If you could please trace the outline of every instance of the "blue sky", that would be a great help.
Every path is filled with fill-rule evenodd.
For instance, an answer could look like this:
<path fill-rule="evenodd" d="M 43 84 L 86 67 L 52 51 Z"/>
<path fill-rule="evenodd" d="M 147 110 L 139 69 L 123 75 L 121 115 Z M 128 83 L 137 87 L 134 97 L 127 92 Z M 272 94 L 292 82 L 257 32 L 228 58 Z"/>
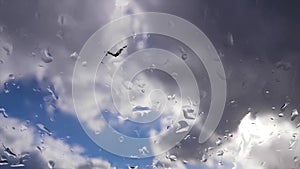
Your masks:
<path fill-rule="evenodd" d="M 52 137 L 56 139 L 62 139 L 65 143 L 73 145 L 79 145 L 85 148 L 87 151 L 81 154 L 88 157 L 99 157 L 103 159 L 111 162 L 113 166 L 126 168 L 126 166 L 131 165 L 135 166 L 136 165 L 140 166 L 151 165 L 153 158 L 139 159 L 133 159 L 121 157 L 108 152 L 103 149 L 97 145 L 86 135 L 76 117 L 68 115 L 56 109 L 52 115 L 47 114 L 45 109 L 46 105 L 43 98 L 52 94 L 38 86 L 35 79 L 19 79 L 17 80 L 12 80 L 8 82 L 8 94 L 3 91 L 0 93 L 1 107 L 5 107 L 5 109 L 10 119 L 11 118 L 16 118 L 22 121 L 26 121 L 29 120 L 31 126 L 35 127 L 35 124 L 40 123 L 46 126 L 49 130 L 53 132 Z M 32 89 L 37 89 L 40 91 L 35 91 Z M 55 119 L 52 122 L 51 118 Z M 50 87 L 52 85 L 49 83 Z"/>

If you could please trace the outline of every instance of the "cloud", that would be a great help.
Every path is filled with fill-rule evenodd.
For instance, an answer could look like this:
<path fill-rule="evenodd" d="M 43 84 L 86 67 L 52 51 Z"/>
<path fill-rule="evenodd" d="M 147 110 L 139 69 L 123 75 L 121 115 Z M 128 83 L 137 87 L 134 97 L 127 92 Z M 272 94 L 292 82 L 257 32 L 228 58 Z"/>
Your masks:
<path fill-rule="evenodd" d="M 12 2 L 3 2 L 7 7 L 1 6 L 1 15 L 7 17 L 1 17 L 0 20 L 3 30 L 0 35 L 1 38 L 0 43 L 1 48 L 0 53 L 1 64 L 0 69 L 1 73 L 0 78 L 0 83 L 2 84 L 9 79 L 9 74 L 13 74 L 17 80 L 22 80 L 28 78 L 36 78 L 43 90 L 48 90 L 43 88 L 44 86 L 53 85 L 58 98 L 53 104 L 63 112 L 76 116 L 72 98 L 72 80 L 73 70 L 75 62 L 71 55 L 75 52 L 79 53 L 81 47 L 89 37 L 93 33 L 107 22 L 128 14 L 128 10 L 134 13 L 142 10 L 133 2 L 128 2 L 124 0 L 118 0 L 115 5 L 114 1 L 103 0 L 95 2 L 88 1 L 84 2 L 78 1 L 66 1 L 58 3 L 28 1 L 28 5 L 24 5 L 24 11 L 31 11 L 28 13 L 11 13 L 18 10 L 20 4 Z M 88 74 L 82 72 L 85 79 L 73 82 L 81 86 L 81 92 L 80 101 L 85 111 L 78 113 L 78 117 L 87 124 L 89 128 L 95 131 L 100 131 L 104 124 L 101 120 L 97 118 L 101 110 L 92 103 L 90 96 L 86 94 L 86 90 L 89 90 L 90 83 L 94 83 L 93 78 L 93 74 Z M 111 79 L 110 75 L 103 72 L 99 72 L 102 80 L 94 85 L 101 87 L 96 88 L 96 98 L 100 104 L 109 106 L 111 102 L 110 91 L 105 85 L 105 79 Z M 84 61 L 78 57 L 79 66 Z M 52 59 L 45 62 L 45 56 Z M 81 11 L 79 16 L 73 11 Z M 13 31 L 20 31 L 18 34 Z M 88 62 L 85 66 L 89 66 Z M 48 9 L 51 5 L 51 10 Z M 0 88 L 3 89 L 3 84 Z"/>
<path fill-rule="evenodd" d="M 55 168 L 99 168 L 116 169 L 107 161 L 103 160 L 99 158 L 89 158 L 82 155 L 85 151 L 84 148 L 77 145 L 70 145 L 60 139 L 54 138 L 47 135 L 43 135 L 36 130 L 30 123 L 20 121 L 16 119 L 12 118 L 5 118 L 0 115 L 1 125 L 0 130 L 1 136 L 0 141 L 5 147 L 11 149 L 9 150 L 18 156 L 13 158 L 7 156 L 9 164 L 2 166 L 9 168 L 10 164 L 17 163 L 23 158 L 23 164 L 25 164 L 25 168 L 47 168 L 49 161 L 53 161 Z M 0 147 L 0 154 L 4 156 L 4 147 Z"/>
<path fill-rule="evenodd" d="M 248 113 L 241 121 L 236 132 L 232 133 L 228 133 L 224 136 L 220 135 L 215 135 L 210 139 L 210 143 L 207 145 L 201 145 L 191 141 L 189 142 L 184 141 L 173 149 L 161 156 L 157 157 L 157 160 L 164 164 L 176 166 L 178 164 L 173 161 L 165 157 L 168 155 L 176 154 L 177 161 L 183 162 L 185 160 L 189 162 L 189 164 L 196 166 L 205 166 L 205 168 L 217 168 L 222 167 L 236 169 L 248 169 L 255 168 L 262 169 L 285 168 L 296 168 L 300 166 L 299 160 L 300 144 L 298 138 L 300 133 L 298 129 L 288 121 L 280 118 L 275 118 L 270 114 L 260 114 L 255 117 Z M 161 151 L 157 145 L 153 144 L 152 149 L 155 151 Z M 193 152 L 198 149 L 198 155 Z M 190 154 L 186 154 L 185 152 L 190 152 Z M 219 143 L 216 142 L 220 139 Z"/>

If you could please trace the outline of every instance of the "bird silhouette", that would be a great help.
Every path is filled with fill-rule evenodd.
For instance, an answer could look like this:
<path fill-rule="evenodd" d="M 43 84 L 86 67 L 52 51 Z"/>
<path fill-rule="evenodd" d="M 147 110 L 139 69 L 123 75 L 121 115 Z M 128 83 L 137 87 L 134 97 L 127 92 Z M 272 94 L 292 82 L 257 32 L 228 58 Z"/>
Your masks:
<path fill-rule="evenodd" d="M 109 51 L 106 52 L 106 55 L 108 55 L 108 54 L 113 56 L 116 57 L 120 55 L 125 48 L 127 48 L 127 45 L 126 45 L 121 48 L 115 53 L 113 53 Z"/>

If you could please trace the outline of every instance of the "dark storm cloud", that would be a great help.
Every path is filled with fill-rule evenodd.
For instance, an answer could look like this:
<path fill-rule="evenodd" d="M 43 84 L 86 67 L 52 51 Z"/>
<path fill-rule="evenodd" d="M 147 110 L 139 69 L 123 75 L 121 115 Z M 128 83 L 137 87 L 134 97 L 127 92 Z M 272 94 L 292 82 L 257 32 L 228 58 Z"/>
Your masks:
<path fill-rule="evenodd" d="M 224 117 L 229 119 L 233 116 L 239 116 L 237 120 L 247 113 L 247 108 L 252 107 L 256 109 L 271 107 L 268 105 L 273 105 L 278 107 L 286 101 L 286 95 L 293 104 L 291 106 L 298 107 L 297 102 L 300 97 L 294 93 L 299 90 L 295 88 L 299 82 L 298 74 L 299 70 L 299 57 L 300 49 L 297 44 L 299 44 L 300 33 L 299 29 L 300 25 L 299 19 L 300 13 L 296 6 L 300 6 L 299 2 L 295 1 L 289 1 L 288 3 L 281 1 L 248 1 L 244 0 L 240 1 L 184 1 L 175 0 L 160 2 L 156 5 L 149 2 L 139 1 L 144 8 L 149 11 L 166 12 L 177 15 L 186 19 L 198 26 L 209 38 L 223 57 L 221 57 L 227 75 L 228 91 L 228 100 L 233 99 L 238 103 L 236 108 L 232 108 L 227 106 Z M 231 33 L 233 37 L 233 46 L 228 43 L 228 37 Z M 285 69 L 279 66 L 281 64 L 288 64 L 290 68 Z M 265 95 L 265 90 L 270 90 L 270 95 Z M 237 112 L 243 112 L 243 115 L 238 115 Z"/>
<path fill-rule="evenodd" d="M 146 11 L 167 12 L 179 16 L 188 20 L 199 27 L 208 37 L 212 42 L 220 53 L 223 64 L 226 72 L 228 89 L 227 104 L 220 124 L 217 130 L 217 134 L 223 135 L 227 129 L 233 132 L 237 129 L 241 119 L 248 113 L 248 108 L 251 108 L 251 112 L 260 114 L 273 112 L 275 118 L 276 117 L 282 104 L 288 101 L 291 103 L 286 111 L 286 120 L 290 122 L 290 110 L 296 108 L 300 108 L 299 102 L 300 100 L 298 87 L 300 82 L 299 76 L 300 50 L 299 46 L 300 32 L 300 14 L 299 10 L 300 4 L 298 1 L 260 0 L 253 1 L 249 0 L 233 0 L 229 1 L 207 0 L 198 1 L 194 0 L 187 1 L 175 0 L 170 1 L 137 1 Z M 203 150 L 203 147 L 195 148 L 197 144 L 197 139 L 193 140 L 183 141 L 182 149 L 175 149 L 170 152 L 175 152 L 182 151 L 178 154 L 183 157 L 199 157 L 199 151 Z M 192 130 L 191 134 L 197 137 L 200 131 L 196 127 Z M 270 110 L 272 106 L 276 107 L 275 111 Z M 233 42 L 229 41 L 232 34 Z M 228 103 L 233 100 L 236 102 L 232 104 Z M 266 93 L 267 89 L 270 93 Z"/>

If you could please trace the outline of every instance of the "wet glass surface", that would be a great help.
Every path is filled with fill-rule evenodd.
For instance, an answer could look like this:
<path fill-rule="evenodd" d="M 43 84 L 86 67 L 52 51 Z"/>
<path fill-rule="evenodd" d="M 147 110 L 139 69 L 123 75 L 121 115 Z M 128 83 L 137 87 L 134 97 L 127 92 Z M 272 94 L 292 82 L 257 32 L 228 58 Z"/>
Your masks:
<path fill-rule="evenodd" d="M 97 168 L 128 168 L 138 169 L 151 168 L 166 169 L 170 168 L 181 169 L 214 169 L 218 168 L 249 169 L 300 168 L 300 146 L 299 142 L 300 120 L 299 116 L 300 90 L 300 42 L 300 3 L 296 1 L 262 0 L 217 1 L 213 0 L 163 0 L 142 1 L 116 0 L 83 1 L 77 0 L 50 1 L 40 0 L 0 0 L 0 169 L 19 168 L 54 168 L 74 168 L 78 169 Z M 132 15 L 145 12 L 167 13 L 179 18 L 173 18 L 159 25 L 150 25 L 164 19 L 159 18 L 155 21 Z M 210 112 L 213 99 L 222 102 L 221 92 L 226 93 L 223 112 Z M 104 27 L 124 16 L 129 16 L 129 21 L 110 29 Z M 215 126 L 217 127 L 207 141 L 201 142 L 199 136 Z M 226 88 L 217 88 L 213 77 L 225 84 Z M 160 25 L 167 28 L 154 33 L 145 30 L 157 30 Z M 215 118 L 215 124 L 205 124 L 211 117 Z M 168 36 L 178 30 L 182 31 L 176 37 Z M 130 36 L 119 39 L 126 31 L 130 32 Z M 193 29 L 188 26 L 178 27 L 181 23 L 185 25 L 194 24 Z M 180 41 L 181 37 L 192 41 L 188 43 Z M 90 47 L 88 42 L 93 38 L 96 39 Z M 216 120 L 217 114 L 222 114 L 220 121 Z M 207 64 L 223 66 L 210 68 Z M 97 39 L 99 34 L 103 35 L 104 39 Z"/>

